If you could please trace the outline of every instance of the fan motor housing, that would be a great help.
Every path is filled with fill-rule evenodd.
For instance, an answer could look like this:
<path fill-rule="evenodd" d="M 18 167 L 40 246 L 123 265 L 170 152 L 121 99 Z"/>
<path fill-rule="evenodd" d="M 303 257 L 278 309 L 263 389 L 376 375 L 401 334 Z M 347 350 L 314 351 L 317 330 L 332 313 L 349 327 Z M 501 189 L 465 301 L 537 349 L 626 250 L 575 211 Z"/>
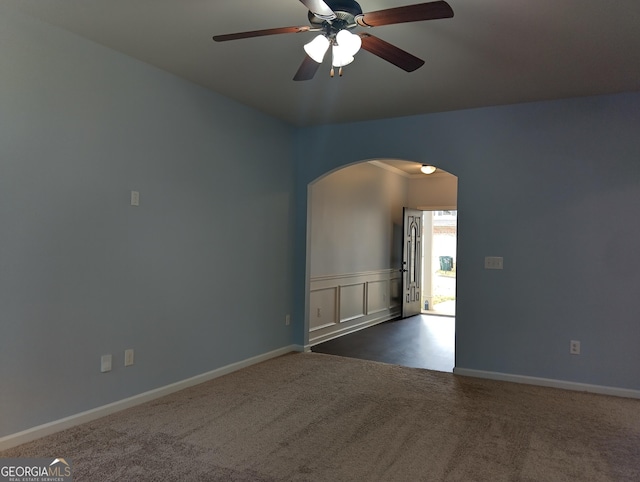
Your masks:
<path fill-rule="evenodd" d="M 325 0 L 326 3 L 336 15 L 336 19 L 329 21 L 320 18 L 314 15 L 313 12 L 309 11 L 308 16 L 310 24 L 315 27 L 325 27 L 333 25 L 335 23 L 341 25 L 337 28 L 347 28 L 355 25 L 356 23 L 355 18 L 363 14 L 361 7 L 356 1 L 350 0 Z"/>

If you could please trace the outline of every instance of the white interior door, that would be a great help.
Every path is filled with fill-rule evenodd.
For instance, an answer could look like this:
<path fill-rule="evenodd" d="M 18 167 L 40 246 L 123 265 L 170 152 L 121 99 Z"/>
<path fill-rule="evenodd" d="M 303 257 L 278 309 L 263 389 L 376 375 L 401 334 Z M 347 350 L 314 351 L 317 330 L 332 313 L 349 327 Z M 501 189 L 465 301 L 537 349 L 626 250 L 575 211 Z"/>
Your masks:
<path fill-rule="evenodd" d="M 404 207 L 403 212 L 403 265 L 401 269 L 403 274 L 402 281 L 403 296 L 402 309 L 402 318 L 416 315 L 421 313 L 421 292 L 420 285 L 422 277 L 421 269 L 422 229 L 422 211 Z"/>

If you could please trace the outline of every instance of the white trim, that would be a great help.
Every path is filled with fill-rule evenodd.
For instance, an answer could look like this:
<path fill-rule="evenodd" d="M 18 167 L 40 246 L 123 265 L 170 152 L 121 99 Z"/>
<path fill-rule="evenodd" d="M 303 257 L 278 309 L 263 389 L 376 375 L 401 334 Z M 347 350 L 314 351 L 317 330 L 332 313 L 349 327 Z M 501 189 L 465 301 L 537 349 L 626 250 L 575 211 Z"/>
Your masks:
<path fill-rule="evenodd" d="M 295 351 L 303 351 L 305 347 L 298 345 L 291 345 L 273 351 L 230 364 L 214 370 L 177 382 L 99 407 L 44 424 L 13 434 L 8 435 L 0 438 L 0 451 L 8 449 L 57 432 L 94 420 L 119 411 L 156 399 L 178 391 L 219 377 L 267 360 Z"/>
<path fill-rule="evenodd" d="M 368 271 L 351 273 L 338 274 L 336 275 L 324 275 L 310 278 L 310 282 L 330 281 L 342 279 L 354 278 L 372 276 L 382 276 L 391 275 L 399 272 L 399 269 L 393 268 L 388 268 L 384 269 Z M 311 290 L 316 292 L 317 290 Z M 376 281 L 381 281 L 379 280 L 373 280 Z"/>
<path fill-rule="evenodd" d="M 598 385 L 588 384 L 561 380 L 527 376 L 462 368 L 455 367 L 453 371 L 455 375 L 465 376 L 503 381 L 556 388 L 614 396 L 628 398 L 640 399 L 640 390 L 629 389 Z"/>
<path fill-rule="evenodd" d="M 321 330 L 329 327 L 334 326 L 338 323 L 335 322 L 330 322 L 328 323 L 310 328 L 309 332 L 311 333 L 315 331 Z"/>
<path fill-rule="evenodd" d="M 377 317 L 363 322 L 359 324 L 353 325 L 310 339 L 309 342 L 308 347 L 312 347 L 316 345 L 345 335 L 350 334 L 375 325 L 398 318 L 400 314 L 399 310 L 396 309 L 382 317 Z"/>
<path fill-rule="evenodd" d="M 367 163 L 394 173 L 403 177 L 413 179 L 425 179 L 425 175 L 429 178 L 442 177 L 458 177 L 450 173 L 441 169 L 428 175 L 421 172 L 415 173 L 410 173 L 385 162 L 385 159 L 381 160 L 374 160 L 366 161 Z M 413 164 L 417 170 L 425 163 L 399 159 L 390 158 L 391 161 L 396 160 L 407 162 L 407 165 Z"/>

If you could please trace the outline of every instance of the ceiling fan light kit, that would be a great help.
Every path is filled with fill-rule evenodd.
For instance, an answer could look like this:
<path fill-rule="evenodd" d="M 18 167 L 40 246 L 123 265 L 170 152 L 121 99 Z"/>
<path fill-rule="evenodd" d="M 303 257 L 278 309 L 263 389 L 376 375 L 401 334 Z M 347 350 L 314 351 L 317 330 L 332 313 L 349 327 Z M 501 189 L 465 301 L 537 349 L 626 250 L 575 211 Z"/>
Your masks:
<path fill-rule="evenodd" d="M 213 40 L 218 42 L 286 33 L 320 32 L 313 40 L 304 45 L 305 57 L 294 77 L 296 81 L 312 79 L 323 61 L 328 48 L 332 46 L 331 77 L 335 66 L 339 69 L 342 76 L 342 68 L 352 62 L 356 53 L 362 48 L 379 57 L 408 72 L 412 72 L 423 65 L 424 61 L 403 50 L 368 33 L 353 34 L 349 31 L 357 27 L 368 28 L 401 23 L 450 18 L 454 15 L 450 6 L 443 0 L 387 9 L 364 14 L 359 4 L 353 0 L 300 0 L 308 9 L 309 26 L 275 28 L 214 36 Z"/>
<path fill-rule="evenodd" d="M 323 60 L 326 53 L 330 45 L 330 40 L 323 35 L 319 35 L 310 42 L 304 45 L 304 49 L 307 54 L 316 62 L 320 64 Z"/>

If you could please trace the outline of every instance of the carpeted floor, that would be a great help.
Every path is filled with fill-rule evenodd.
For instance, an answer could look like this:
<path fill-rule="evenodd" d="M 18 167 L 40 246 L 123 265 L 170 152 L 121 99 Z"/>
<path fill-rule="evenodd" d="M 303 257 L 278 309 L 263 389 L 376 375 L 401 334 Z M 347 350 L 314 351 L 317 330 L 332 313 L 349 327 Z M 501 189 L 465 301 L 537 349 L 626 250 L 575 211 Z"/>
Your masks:
<path fill-rule="evenodd" d="M 64 457 L 73 463 L 74 481 L 442 481 L 640 481 L 640 400 L 634 400 L 455 376 L 451 374 L 312 353 L 283 356 L 84 425 L 0 453 L 0 457 Z"/>

